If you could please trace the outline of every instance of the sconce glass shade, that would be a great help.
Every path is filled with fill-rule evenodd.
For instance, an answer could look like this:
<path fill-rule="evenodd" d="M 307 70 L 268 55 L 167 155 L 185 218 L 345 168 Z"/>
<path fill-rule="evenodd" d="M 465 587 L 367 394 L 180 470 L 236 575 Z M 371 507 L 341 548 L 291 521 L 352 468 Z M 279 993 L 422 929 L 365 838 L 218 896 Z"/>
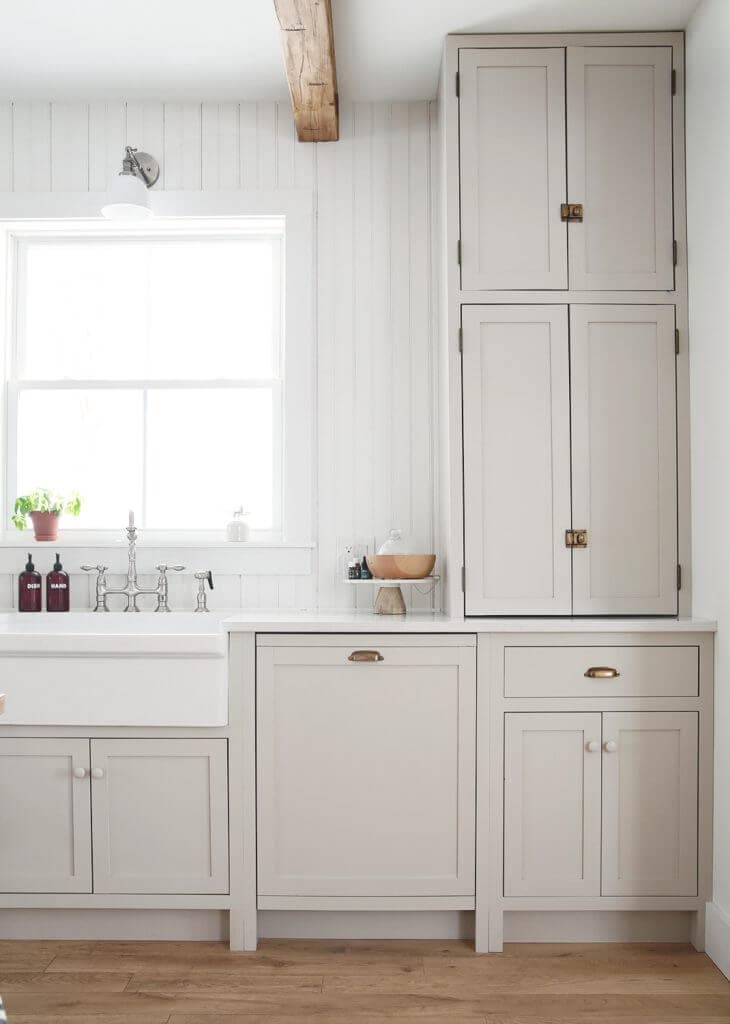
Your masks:
<path fill-rule="evenodd" d="M 113 178 L 110 184 L 104 204 L 101 209 L 102 215 L 108 219 L 117 220 L 124 220 L 148 218 L 152 216 L 151 199 L 147 186 L 143 180 L 133 173 L 123 172 Z"/>

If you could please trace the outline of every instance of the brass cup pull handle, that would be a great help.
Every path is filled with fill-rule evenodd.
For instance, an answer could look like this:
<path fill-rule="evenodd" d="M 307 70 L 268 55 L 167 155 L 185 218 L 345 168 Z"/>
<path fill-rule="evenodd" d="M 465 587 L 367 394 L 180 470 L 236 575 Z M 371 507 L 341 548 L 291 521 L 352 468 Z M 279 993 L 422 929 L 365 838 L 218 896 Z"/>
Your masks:
<path fill-rule="evenodd" d="M 585 671 L 584 676 L 591 679 L 611 679 L 620 677 L 620 672 L 613 667 L 599 666 L 590 667 Z"/>
<path fill-rule="evenodd" d="M 357 650 L 348 655 L 348 661 L 353 662 L 365 662 L 369 663 L 378 662 L 382 662 L 384 659 L 381 653 L 375 650 Z"/>

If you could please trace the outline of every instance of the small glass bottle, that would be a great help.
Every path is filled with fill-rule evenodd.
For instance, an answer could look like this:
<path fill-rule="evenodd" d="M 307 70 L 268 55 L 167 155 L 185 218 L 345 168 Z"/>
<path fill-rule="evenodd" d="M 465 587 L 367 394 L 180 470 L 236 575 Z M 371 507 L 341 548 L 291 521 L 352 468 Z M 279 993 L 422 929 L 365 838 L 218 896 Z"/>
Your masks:
<path fill-rule="evenodd" d="M 19 576 L 19 584 L 18 607 L 19 612 L 42 612 L 42 581 L 41 574 L 36 571 L 33 563 L 31 553 L 28 553 L 28 559 L 24 571 Z"/>
<path fill-rule="evenodd" d="M 243 507 L 240 507 L 232 513 L 233 517 L 229 522 L 226 529 L 227 541 L 235 543 L 246 543 L 249 539 L 249 526 L 245 519 L 245 513 Z"/>
<path fill-rule="evenodd" d="M 63 569 L 58 552 L 52 571 L 47 574 L 46 581 L 46 611 L 51 612 L 68 612 L 70 607 L 70 598 L 69 575 Z"/>

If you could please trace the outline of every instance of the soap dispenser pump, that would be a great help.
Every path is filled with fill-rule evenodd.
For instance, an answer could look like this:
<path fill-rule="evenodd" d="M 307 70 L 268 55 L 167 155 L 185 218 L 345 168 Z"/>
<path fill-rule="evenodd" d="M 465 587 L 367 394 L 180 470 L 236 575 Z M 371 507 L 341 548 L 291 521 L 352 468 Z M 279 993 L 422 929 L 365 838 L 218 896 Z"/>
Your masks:
<path fill-rule="evenodd" d="M 70 604 L 69 574 L 63 569 L 58 552 L 52 570 L 46 575 L 46 611 L 51 612 L 68 612 Z"/>
<path fill-rule="evenodd" d="M 31 553 L 28 553 L 28 560 L 24 570 L 19 577 L 19 593 L 18 608 L 20 612 L 42 612 L 42 593 L 41 574 L 35 570 Z"/>

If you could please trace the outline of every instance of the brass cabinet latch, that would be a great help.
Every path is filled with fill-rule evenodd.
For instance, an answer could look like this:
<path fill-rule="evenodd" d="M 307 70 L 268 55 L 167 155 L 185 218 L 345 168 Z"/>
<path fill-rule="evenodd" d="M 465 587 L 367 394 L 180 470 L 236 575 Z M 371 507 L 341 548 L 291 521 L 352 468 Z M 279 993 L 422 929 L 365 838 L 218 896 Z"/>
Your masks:
<path fill-rule="evenodd" d="M 567 548 L 587 548 L 588 540 L 587 530 L 583 529 L 572 530 L 572 529 L 565 530 L 565 544 Z"/>
<path fill-rule="evenodd" d="M 561 220 L 564 222 L 583 222 L 583 204 L 563 203 L 561 206 Z"/>

